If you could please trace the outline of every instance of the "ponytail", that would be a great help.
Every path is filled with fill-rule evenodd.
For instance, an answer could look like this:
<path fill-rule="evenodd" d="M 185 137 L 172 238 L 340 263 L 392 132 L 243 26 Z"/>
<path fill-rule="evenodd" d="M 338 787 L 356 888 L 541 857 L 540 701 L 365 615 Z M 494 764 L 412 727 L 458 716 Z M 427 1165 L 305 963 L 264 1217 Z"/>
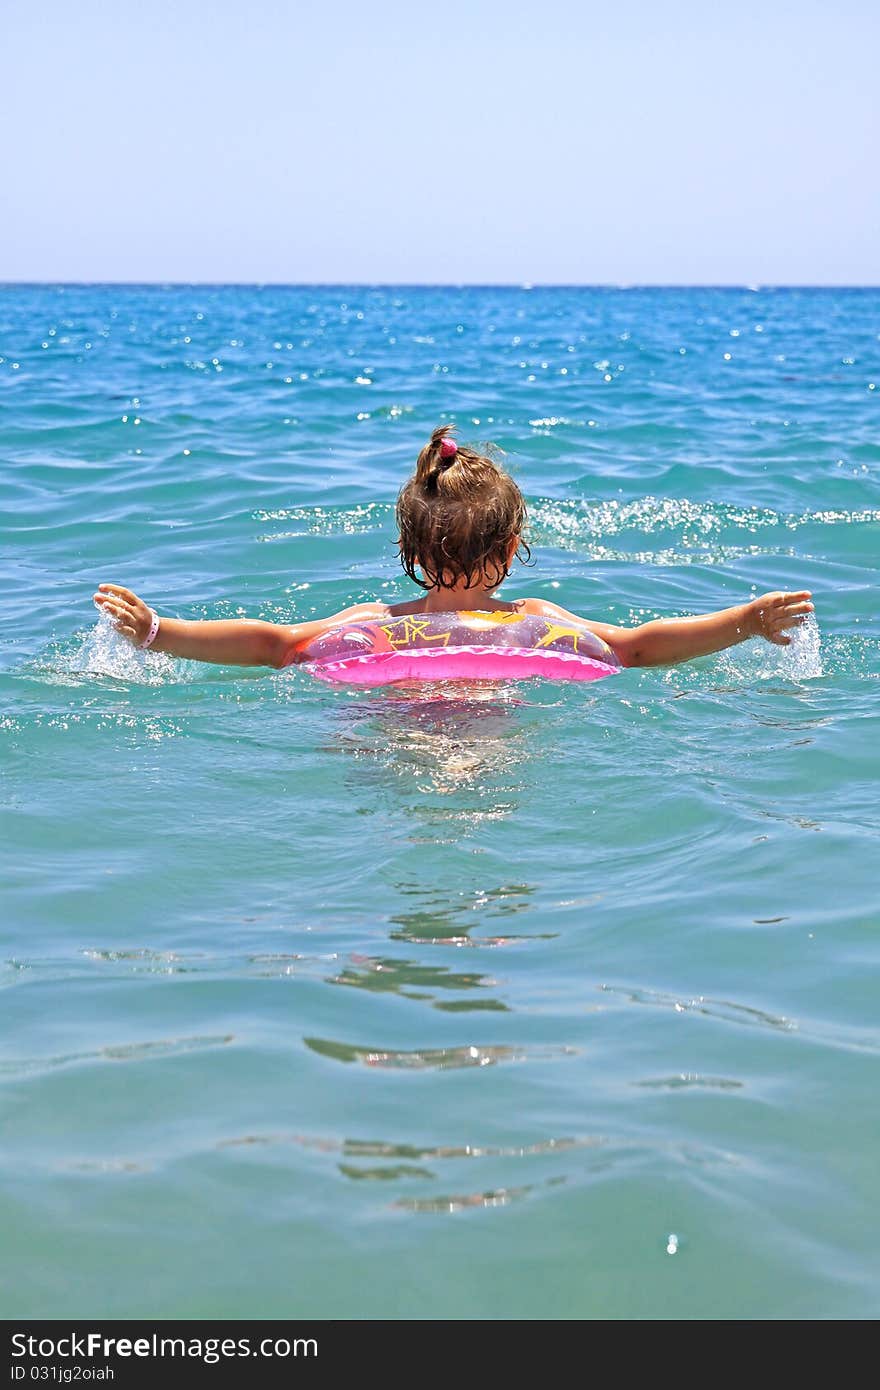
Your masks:
<path fill-rule="evenodd" d="M 456 430 L 456 426 L 439 426 L 433 432 L 430 440 L 421 451 L 418 458 L 414 478 L 415 482 L 429 494 L 436 494 L 439 489 L 441 476 L 459 463 L 459 447 L 453 436 Z"/>

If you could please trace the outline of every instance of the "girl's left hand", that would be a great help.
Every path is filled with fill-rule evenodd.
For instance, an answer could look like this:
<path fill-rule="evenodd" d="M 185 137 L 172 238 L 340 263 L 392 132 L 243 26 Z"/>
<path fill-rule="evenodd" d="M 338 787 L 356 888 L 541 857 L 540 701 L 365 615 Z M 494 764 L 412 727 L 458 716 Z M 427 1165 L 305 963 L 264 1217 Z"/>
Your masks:
<path fill-rule="evenodd" d="M 152 611 L 148 605 L 130 590 L 124 587 L 112 584 L 101 584 L 93 597 L 95 604 L 113 619 L 115 628 L 133 644 L 139 645 L 148 637 L 152 623 Z"/>
<path fill-rule="evenodd" d="M 810 591 L 772 592 L 755 599 L 748 605 L 752 635 L 759 636 L 774 644 L 783 646 L 791 644 L 791 637 L 787 635 L 787 630 L 801 626 L 808 615 L 814 611 Z"/>

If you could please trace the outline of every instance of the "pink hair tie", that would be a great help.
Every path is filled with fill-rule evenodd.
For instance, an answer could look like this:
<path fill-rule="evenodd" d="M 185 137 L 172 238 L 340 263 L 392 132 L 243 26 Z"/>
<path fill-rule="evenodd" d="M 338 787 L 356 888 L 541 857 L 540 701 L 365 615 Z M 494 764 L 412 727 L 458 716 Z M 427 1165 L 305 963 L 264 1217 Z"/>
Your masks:
<path fill-rule="evenodd" d="M 456 441 L 452 438 L 447 436 L 442 438 L 440 442 L 440 454 L 442 458 L 448 458 L 456 455 L 458 447 Z"/>

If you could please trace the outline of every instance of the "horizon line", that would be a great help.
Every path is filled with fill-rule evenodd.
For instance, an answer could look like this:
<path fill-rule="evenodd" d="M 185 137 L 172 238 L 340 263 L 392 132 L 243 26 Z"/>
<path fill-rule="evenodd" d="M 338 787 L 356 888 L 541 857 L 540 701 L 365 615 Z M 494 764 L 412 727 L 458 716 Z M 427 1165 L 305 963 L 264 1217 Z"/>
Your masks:
<path fill-rule="evenodd" d="M 263 280 L 190 280 L 158 279 L 136 280 L 123 279 L 97 280 L 88 279 L 60 280 L 0 279 L 0 289 L 27 288 L 176 288 L 324 289 L 395 290 L 482 289 L 531 291 L 538 290 L 735 290 L 751 292 L 786 290 L 856 290 L 860 291 L 880 289 L 880 283 L 734 282 L 663 282 L 659 281 L 607 282 L 560 282 L 402 281 L 309 280 L 305 281 Z"/>

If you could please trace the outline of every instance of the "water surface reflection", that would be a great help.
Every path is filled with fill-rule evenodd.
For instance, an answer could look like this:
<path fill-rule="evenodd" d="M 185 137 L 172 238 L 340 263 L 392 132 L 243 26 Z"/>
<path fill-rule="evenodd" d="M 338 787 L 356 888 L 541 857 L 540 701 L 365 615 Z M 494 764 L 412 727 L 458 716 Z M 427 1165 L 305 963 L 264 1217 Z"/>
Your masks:
<path fill-rule="evenodd" d="M 488 823 L 506 819 L 517 809 L 520 797 L 529 784 L 529 767 L 534 755 L 533 730 L 520 716 L 528 703 L 510 689 L 492 683 L 444 687 L 442 694 L 430 684 L 415 688 L 393 688 L 363 700 L 343 705 L 336 714 L 336 738 L 324 751 L 348 754 L 357 770 L 347 781 L 355 801 L 400 802 L 413 825 L 411 838 L 417 842 L 458 841 Z"/>

